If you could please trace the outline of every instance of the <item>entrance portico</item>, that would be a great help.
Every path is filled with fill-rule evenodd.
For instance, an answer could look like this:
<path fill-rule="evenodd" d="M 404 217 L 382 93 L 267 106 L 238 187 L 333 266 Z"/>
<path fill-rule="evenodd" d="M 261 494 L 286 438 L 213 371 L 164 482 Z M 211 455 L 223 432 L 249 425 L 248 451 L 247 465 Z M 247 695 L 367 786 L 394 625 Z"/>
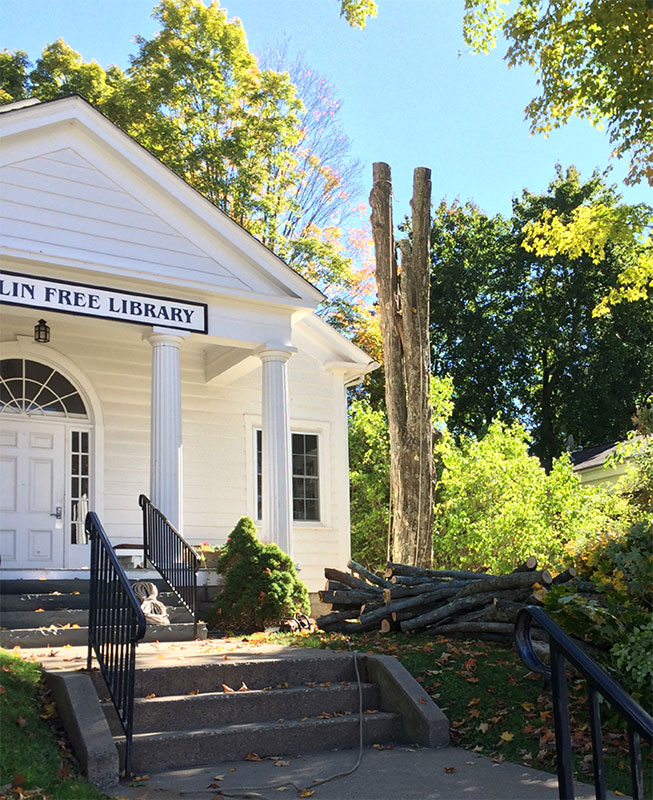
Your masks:
<path fill-rule="evenodd" d="M 223 544 L 241 516 L 252 516 L 263 540 L 275 542 L 301 565 L 303 578 L 312 592 L 322 586 L 324 565 L 345 566 L 349 555 L 349 529 L 346 385 L 376 366 L 373 361 L 314 314 L 323 295 L 249 234 L 77 96 L 39 104 L 10 104 L 0 108 L 0 180 L 5 186 L 5 223 L 0 230 L 0 359 L 54 368 L 79 394 L 86 412 L 62 411 L 52 398 L 39 410 L 9 394 L 1 396 L 0 431 L 6 440 L 2 454 L 6 482 L 15 488 L 3 494 L 2 569 L 30 570 L 30 553 L 55 568 L 85 567 L 86 549 L 80 530 L 85 510 L 96 510 L 114 544 L 137 544 L 142 536 L 138 495 L 146 492 L 191 543 Z M 43 317 L 52 330 L 49 344 L 34 343 L 34 324 Z M 2 373 L 11 381 L 14 362 Z"/>

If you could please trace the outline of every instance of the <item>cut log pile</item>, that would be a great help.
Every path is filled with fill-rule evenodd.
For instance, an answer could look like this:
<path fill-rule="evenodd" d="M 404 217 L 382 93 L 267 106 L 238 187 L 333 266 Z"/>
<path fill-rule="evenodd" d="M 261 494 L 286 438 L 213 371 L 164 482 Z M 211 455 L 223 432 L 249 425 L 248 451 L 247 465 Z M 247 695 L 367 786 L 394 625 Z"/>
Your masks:
<path fill-rule="evenodd" d="M 434 570 L 389 562 L 382 578 L 354 561 L 347 562 L 351 573 L 329 568 L 325 568 L 326 586 L 319 594 L 321 601 L 331 605 L 331 612 L 316 620 L 318 627 L 327 632 L 353 633 L 379 630 L 384 633 L 395 631 L 416 631 L 438 635 L 457 635 L 503 641 L 511 640 L 518 611 L 526 604 L 541 605 L 549 589 L 554 585 L 575 580 L 577 573 L 572 567 L 554 578 L 548 570 L 537 568 L 537 560 L 532 556 L 512 572 L 499 575 L 453 570 Z"/>

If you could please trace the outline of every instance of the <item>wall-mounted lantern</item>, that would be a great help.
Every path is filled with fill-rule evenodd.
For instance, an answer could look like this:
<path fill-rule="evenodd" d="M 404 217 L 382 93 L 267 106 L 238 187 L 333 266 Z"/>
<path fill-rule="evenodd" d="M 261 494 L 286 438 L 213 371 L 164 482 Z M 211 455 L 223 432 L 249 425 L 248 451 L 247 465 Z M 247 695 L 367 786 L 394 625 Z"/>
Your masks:
<path fill-rule="evenodd" d="M 45 320 L 41 319 L 34 328 L 34 341 L 40 343 L 48 343 L 50 340 L 50 329 Z"/>

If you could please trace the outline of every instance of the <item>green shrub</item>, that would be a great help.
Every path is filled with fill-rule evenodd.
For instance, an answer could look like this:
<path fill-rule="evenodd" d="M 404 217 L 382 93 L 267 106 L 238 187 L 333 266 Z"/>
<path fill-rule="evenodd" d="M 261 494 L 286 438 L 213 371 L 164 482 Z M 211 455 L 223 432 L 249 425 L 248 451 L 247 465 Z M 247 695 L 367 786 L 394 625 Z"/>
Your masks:
<path fill-rule="evenodd" d="M 210 622 L 223 629 L 248 631 L 261 630 L 267 625 L 278 623 L 282 618 L 310 612 L 307 589 L 298 577 L 292 559 L 275 544 L 264 544 L 258 539 L 254 522 L 249 518 L 243 516 L 231 533 L 218 562 L 217 571 L 225 576 L 224 586 L 214 599 L 214 607 Z"/>
<path fill-rule="evenodd" d="M 591 580 L 598 590 L 596 594 L 581 594 L 566 586 L 556 587 L 547 595 L 545 607 L 566 631 L 592 643 L 610 649 L 606 664 L 613 672 L 616 678 L 638 702 L 650 709 L 653 703 L 653 663 L 650 658 L 653 647 L 653 622 L 651 618 L 653 603 L 653 524 L 649 518 L 634 525 L 624 536 L 606 537 L 580 555 L 576 562 L 582 577 Z"/>
<path fill-rule="evenodd" d="M 519 423 L 508 425 L 500 419 L 492 421 L 484 438 L 463 437 L 458 445 L 447 435 L 437 447 L 443 466 L 438 487 L 434 543 L 434 562 L 439 566 L 468 569 L 487 568 L 491 571 L 509 572 L 528 556 L 536 556 L 543 567 L 554 568 L 569 562 L 571 553 L 582 544 L 595 540 L 606 527 L 625 513 L 625 503 L 603 490 L 582 486 L 574 474 L 567 454 L 556 460 L 548 475 L 536 457 L 529 455 L 529 436 Z"/>
<path fill-rule="evenodd" d="M 389 506 L 389 440 L 386 416 L 382 409 L 373 409 L 367 400 L 354 400 L 349 407 L 350 502 L 352 558 L 370 569 L 379 569 L 386 564 Z"/>

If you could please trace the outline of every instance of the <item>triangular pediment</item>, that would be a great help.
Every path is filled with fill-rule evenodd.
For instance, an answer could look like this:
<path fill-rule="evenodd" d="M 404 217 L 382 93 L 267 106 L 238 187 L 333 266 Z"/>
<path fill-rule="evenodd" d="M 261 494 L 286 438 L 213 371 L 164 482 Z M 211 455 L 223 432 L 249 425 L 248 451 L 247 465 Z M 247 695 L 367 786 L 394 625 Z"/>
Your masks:
<path fill-rule="evenodd" d="M 3 222 L 0 245 L 6 255 L 23 259 L 36 258 L 120 273 L 141 279 L 181 283 L 200 289 L 313 306 L 320 300 L 320 293 L 241 228 L 79 97 L 73 97 L 0 113 L 0 129 L 3 135 L 0 177 Z"/>

